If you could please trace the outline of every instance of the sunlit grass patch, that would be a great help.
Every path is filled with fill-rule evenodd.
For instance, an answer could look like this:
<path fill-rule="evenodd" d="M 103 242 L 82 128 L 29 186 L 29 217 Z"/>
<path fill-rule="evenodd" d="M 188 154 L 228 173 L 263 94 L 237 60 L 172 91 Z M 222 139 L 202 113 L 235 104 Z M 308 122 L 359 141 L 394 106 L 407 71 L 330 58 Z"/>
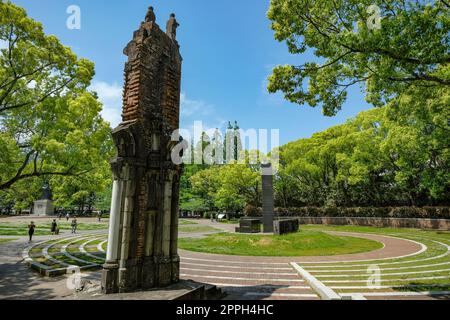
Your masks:
<path fill-rule="evenodd" d="M 29 231 L 27 223 L 3 222 L 0 225 L 0 236 L 27 236 Z M 108 229 L 108 222 L 102 222 L 100 223 L 96 222 L 88 223 L 80 222 L 77 226 L 77 231 L 85 231 L 104 230 Z M 35 236 L 50 235 L 51 233 L 51 218 L 49 222 L 41 223 L 36 223 Z M 71 222 L 61 221 L 57 220 L 59 231 L 67 231 L 71 230 Z"/>
<path fill-rule="evenodd" d="M 18 240 L 19 239 L 13 238 L 1 238 L 0 241 L 0 245 L 2 244 L 6 244 L 5 243 Z"/>
<path fill-rule="evenodd" d="M 179 248 L 192 251 L 221 254 L 254 256 L 321 256 L 356 253 L 366 252 L 376 250 L 382 248 L 382 244 L 378 242 L 361 238 L 342 236 L 337 236 L 317 231 L 303 231 L 296 233 L 282 236 L 256 235 L 238 234 L 224 233 L 209 235 L 201 239 L 179 239 Z"/>
<path fill-rule="evenodd" d="M 179 225 L 197 225 L 198 223 L 191 220 L 181 219 L 179 221 Z"/>
<path fill-rule="evenodd" d="M 195 225 L 189 226 L 191 225 L 186 225 L 188 226 L 180 226 L 179 228 L 179 232 L 184 233 L 199 233 L 210 232 L 219 231 L 219 230 L 209 226 Z"/>

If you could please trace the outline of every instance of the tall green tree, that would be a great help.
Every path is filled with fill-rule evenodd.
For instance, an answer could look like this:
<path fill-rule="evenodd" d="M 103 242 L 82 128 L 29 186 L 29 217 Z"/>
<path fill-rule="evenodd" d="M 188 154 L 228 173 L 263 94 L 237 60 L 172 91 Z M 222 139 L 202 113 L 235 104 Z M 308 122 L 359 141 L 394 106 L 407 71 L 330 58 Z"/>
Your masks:
<path fill-rule="evenodd" d="M 282 91 L 288 101 L 302 105 L 307 104 L 313 107 L 322 106 L 325 115 L 332 116 L 338 112 L 347 98 L 348 88 L 359 84 L 366 92 L 366 100 L 378 107 L 383 106 L 394 98 L 416 87 L 450 87 L 450 79 L 448 70 L 450 65 L 450 6 L 448 1 L 440 0 L 421 1 L 417 0 L 339 0 L 321 1 L 299 0 L 272 0 L 268 14 L 277 40 L 286 42 L 290 53 L 295 54 L 313 53 L 318 59 L 301 64 L 277 66 L 270 77 L 268 88 L 270 92 Z"/>
<path fill-rule="evenodd" d="M 50 180 L 55 191 L 55 196 L 64 202 L 61 192 L 65 185 L 75 182 L 85 191 L 100 190 L 106 185 L 110 175 L 106 169 L 108 158 L 112 156 L 113 149 L 109 124 L 101 118 L 100 113 L 102 107 L 95 93 L 87 91 L 94 74 L 94 64 L 86 59 L 79 59 L 69 48 L 62 45 L 56 37 L 45 35 L 41 24 L 28 17 L 25 10 L 9 2 L 0 2 L 0 40 L 7 45 L 0 52 L 0 190 L 6 191 L 16 186 L 25 185 L 20 182 L 43 178 Z M 65 197 L 72 196 L 66 193 Z"/>
<path fill-rule="evenodd" d="M 450 154 L 449 150 L 450 142 L 449 128 L 447 123 L 450 116 L 448 105 L 450 94 L 440 91 L 442 97 L 436 98 L 435 93 L 424 94 L 421 102 L 411 97 L 393 100 L 392 104 L 385 107 L 364 112 L 346 123 L 316 134 L 308 139 L 302 139 L 281 147 L 281 167 L 275 183 L 278 205 L 286 207 L 299 206 L 384 206 L 407 205 L 445 205 L 450 203 Z"/>
<path fill-rule="evenodd" d="M 191 177 L 193 193 L 204 199 L 210 210 L 224 210 L 232 212 L 242 211 L 246 205 L 251 205 L 257 207 L 261 205 L 261 178 L 259 166 L 233 163 L 221 166 L 213 166 L 197 173 Z"/>

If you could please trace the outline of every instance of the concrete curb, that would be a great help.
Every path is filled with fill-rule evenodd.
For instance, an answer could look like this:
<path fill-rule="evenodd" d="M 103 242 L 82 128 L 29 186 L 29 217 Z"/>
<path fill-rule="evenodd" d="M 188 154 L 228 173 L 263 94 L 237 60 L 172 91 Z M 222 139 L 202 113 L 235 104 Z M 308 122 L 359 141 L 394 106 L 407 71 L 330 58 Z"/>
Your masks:
<path fill-rule="evenodd" d="M 297 264 L 298 263 L 291 262 L 290 264 L 301 276 L 311 287 L 323 300 L 342 300 L 342 297 L 335 292 L 330 288 L 324 285 L 323 283 L 318 280 L 308 272 Z"/>

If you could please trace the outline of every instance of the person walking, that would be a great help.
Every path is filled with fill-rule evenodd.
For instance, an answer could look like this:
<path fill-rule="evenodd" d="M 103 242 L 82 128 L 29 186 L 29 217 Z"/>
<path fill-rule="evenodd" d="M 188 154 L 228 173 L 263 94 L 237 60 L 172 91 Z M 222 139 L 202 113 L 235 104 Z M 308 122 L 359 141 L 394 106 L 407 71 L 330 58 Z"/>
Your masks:
<path fill-rule="evenodd" d="M 68 222 L 70 218 L 70 214 L 68 212 L 66 215 L 66 221 Z"/>
<path fill-rule="evenodd" d="M 76 215 L 72 221 L 71 225 L 72 229 L 72 234 L 76 234 L 77 226 L 77 220 Z"/>
<path fill-rule="evenodd" d="M 52 235 L 55 235 L 56 233 L 57 228 L 57 224 L 56 219 L 54 219 L 51 225 L 51 231 Z"/>
<path fill-rule="evenodd" d="M 32 242 L 32 238 L 34 234 L 36 226 L 33 221 L 28 225 L 29 233 L 28 231 L 29 237 L 29 242 Z"/>

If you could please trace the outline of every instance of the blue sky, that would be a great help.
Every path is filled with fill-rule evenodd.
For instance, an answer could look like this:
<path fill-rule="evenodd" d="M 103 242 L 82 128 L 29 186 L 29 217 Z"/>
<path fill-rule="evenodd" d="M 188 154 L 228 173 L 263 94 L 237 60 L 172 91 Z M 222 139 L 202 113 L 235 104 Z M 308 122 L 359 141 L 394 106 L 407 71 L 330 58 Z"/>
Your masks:
<path fill-rule="evenodd" d="M 131 1 L 119 0 L 112 1 L 102 0 L 12 0 L 16 4 L 25 8 L 31 17 L 43 23 L 46 33 L 55 35 L 66 45 L 71 47 L 78 56 L 92 60 L 96 66 L 96 75 L 92 85 L 104 103 L 103 116 L 115 126 L 120 120 L 124 63 L 126 59 L 122 51 L 145 16 L 148 6 L 154 6 L 158 24 L 163 28 L 171 12 L 175 12 L 180 25 L 177 38 L 181 46 L 181 53 L 184 58 L 182 84 L 182 129 L 191 127 L 194 121 L 203 121 L 204 126 L 225 129 L 228 120 L 237 120 L 243 129 L 279 129 L 281 145 L 300 138 L 309 137 L 314 133 L 344 122 L 361 111 L 370 108 L 364 100 L 363 94 L 356 88 L 350 92 L 348 101 L 341 112 L 334 118 L 323 117 L 321 108 L 294 105 L 284 101 L 281 95 L 269 95 L 266 90 L 266 81 L 274 65 L 291 63 L 296 65 L 316 59 L 311 55 L 293 56 L 288 53 L 286 45 L 275 40 L 266 15 L 270 0 L 247 0 L 243 1 L 207 0 L 135 0 Z M 78 5 L 81 10 L 81 30 L 70 30 L 65 26 L 69 15 L 66 11 L 70 5 Z"/>

